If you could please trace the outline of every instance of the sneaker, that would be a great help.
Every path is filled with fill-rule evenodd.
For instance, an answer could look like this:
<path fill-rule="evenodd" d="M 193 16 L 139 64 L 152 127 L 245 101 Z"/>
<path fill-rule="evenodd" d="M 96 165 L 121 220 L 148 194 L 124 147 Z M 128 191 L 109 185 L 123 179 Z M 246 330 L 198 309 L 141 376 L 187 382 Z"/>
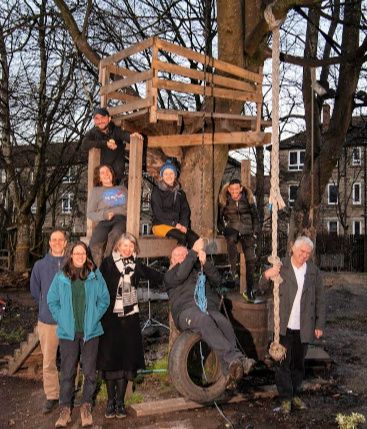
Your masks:
<path fill-rule="evenodd" d="M 58 406 L 59 402 L 59 400 L 57 399 L 47 399 L 44 404 L 42 409 L 42 413 L 44 414 L 48 414 L 49 413 Z"/>
<path fill-rule="evenodd" d="M 110 402 L 109 400 L 107 403 L 105 414 L 105 418 L 110 419 L 115 417 L 116 415 L 115 405 L 114 401 Z"/>
<path fill-rule="evenodd" d="M 71 409 L 68 407 L 62 407 L 60 410 L 60 415 L 58 419 L 55 424 L 55 428 L 63 428 L 67 426 L 71 421 Z"/>
<path fill-rule="evenodd" d="M 289 415 L 291 412 L 291 401 L 289 400 L 283 400 L 281 403 L 279 411 L 283 414 L 285 415 Z"/>
<path fill-rule="evenodd" d="M 256 362 L 255 360 L 250 358 L 244 357 L 242 361 L 242 366 L 244 375 L 245 375 L 249 374 L 253 367 L 255 366 Z"/>
<path fill-rule="evenodd" d="M 300 410 L 304 410 L 308 408 L 305 402 L 301 400 L 298 396 L 297 396 L 292 399 L 292 404 L 294 408 Z"/>
<path fill-rule="evenodd" d="M 89 427 L 93 425 L 93 420 L 91 412 L 91 404 L 89 403 L 85 403 L 81 405 L 80 410 L 82 427 Z"/>
<path fill-rule="evenodd" d="M 118 403 L 116 407 L 116 418 L 120 418 L 119 419 L 127 417 L 127 414 L 123 403 Z"/>
<path fill-rule="evenodd" d="M 250 292 L 244 291 L 242 295 L 246 302 L 250 303 L 254 303 L 255 299 L 253 292 L 254 291 L 248 291 Z"/>
<path fill-rule="evenodd" d="M 242 363 L 240 359 L 236 359 L 232 361 L 229 366 L 229 371 L 230 379 L 234 381 L 237 381 L 242 378 L 243 374 L 243 367 Z"/>

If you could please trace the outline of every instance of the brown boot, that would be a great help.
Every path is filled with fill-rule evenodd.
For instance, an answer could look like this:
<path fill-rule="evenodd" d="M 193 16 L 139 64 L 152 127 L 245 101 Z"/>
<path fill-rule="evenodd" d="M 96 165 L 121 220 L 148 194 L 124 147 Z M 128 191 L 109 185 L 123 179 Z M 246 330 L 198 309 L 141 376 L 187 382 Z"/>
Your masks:
<path fill-rule="evenodd" d="M 87 403 L 85 403 L 81 405 L 80 410 L 82 427 L 89 427 L 93 425 L 93 420 L 91 412 L 91 404 Z"/>
<path fill-rule="evenodd" d="M 71 421 L 71 411 L 69 407 L 61 407 L 60 411 L 60 415 L 58 419 L 55 424 L 55 427 L 58 428 L 62 428 L 67 427 L 68 423 L 72 422 Z"/>

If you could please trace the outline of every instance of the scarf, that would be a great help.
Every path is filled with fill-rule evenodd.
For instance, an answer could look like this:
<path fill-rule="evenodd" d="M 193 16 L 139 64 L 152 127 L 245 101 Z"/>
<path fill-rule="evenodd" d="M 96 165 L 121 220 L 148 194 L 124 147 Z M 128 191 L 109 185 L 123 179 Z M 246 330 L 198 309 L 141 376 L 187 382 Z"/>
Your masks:
<path fill-rule="evenodd" d="M 117 313 L 118 317 L 122 317 L 134 314 L 139 312 L 137 297 L 137 289 L 130 283 L 135 270 L 135 255 L 129 258 L 122 258 L 118 252 L 113 252 L 112 255 L 116 267 L 120 273 L 120 277 L 116 293 L 116 297 L 113 312 Z"/>

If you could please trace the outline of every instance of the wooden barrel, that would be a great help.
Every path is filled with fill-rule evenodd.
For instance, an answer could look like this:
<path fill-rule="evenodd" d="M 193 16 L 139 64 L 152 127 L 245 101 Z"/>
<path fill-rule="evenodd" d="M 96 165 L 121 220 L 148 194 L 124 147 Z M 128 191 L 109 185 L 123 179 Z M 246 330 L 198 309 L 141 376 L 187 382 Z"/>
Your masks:
<path fill-rule="evenodd" d="M 231 292 L 225 297 L 224 302 L 230 319 L 238 339 L 247 356 L 257 360 L 263 361 L 267 351 L 269 339 L 268 336 L 268 312 L 266 302 L 257 304 L 251 304 L 247 303 L 239 292 Z"/>

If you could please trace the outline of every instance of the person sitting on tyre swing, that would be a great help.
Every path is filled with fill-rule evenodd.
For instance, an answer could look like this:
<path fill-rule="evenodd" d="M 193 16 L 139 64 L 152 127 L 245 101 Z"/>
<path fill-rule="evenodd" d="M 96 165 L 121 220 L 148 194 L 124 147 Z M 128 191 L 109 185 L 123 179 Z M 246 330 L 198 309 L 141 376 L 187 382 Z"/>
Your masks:
<path fill-rule="evenodd" d="M 220 286 L 221 276 L 211 261 L 207 260 L 202 238 L 198 238 L 190 251 L 185 246 L 178 246 L 172 251 L 169 269 L 164 276 L 164 285 L 168 293 L 172 316 L 176 327 L 182 331 L 191 330 L 200 334 L 202 338 L 217 355 L 221 362 L 223 373 L 229 376 L 230 382 L 239 380 L 245 374 L 249 373 L 255 363 L 254 359 L 249 359 L 240 352 L 236 345 L 236 340 L 233 328 L 230 322 L 219 310 L 219 300 L 210 288 L 206 281 L 212 286 L 216 287 Z M 199 268 L 198 260 L 203 270 Z"/>

